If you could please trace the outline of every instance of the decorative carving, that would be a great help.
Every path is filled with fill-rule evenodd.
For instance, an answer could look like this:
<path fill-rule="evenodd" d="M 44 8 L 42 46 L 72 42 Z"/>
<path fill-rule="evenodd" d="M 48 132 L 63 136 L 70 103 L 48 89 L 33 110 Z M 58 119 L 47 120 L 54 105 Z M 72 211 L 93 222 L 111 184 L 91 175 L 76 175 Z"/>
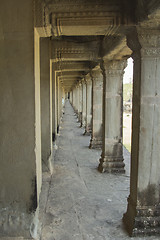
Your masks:
<path fill-rule="evenodd" d="M 76 47 L 75 48 L 73 44 L 73 47 L 60 48 L 56 48 L 54 51 L 52 58 L 54 62 L 62 61 L 66 60 L 66 59 L 70 61 L 74 61 L 76 59 L 82 60 L 86 60 L 89 61 L 97 59 L 98 58 L 97 54 L 98 55 L 97 51 L 93 51 L 93 49 L 87 49 L 87 45 L 86 48 L 82 47 L 81 48 Z"/>
<path fill-rule="evenodd" d="M 150 48 L 146 49 L 147 48 L 141 50 L 141 52 L 142 56 L 153 57 L 160 57 L 160 48 Z"/>
<path fill-rule="evenodd" d="M 106 72 L 107 76 L 108 74 L 111 75 L 123 75 L 125 67 L 127 66 L 127 60 L 121 60 L 117 61 L 118 60 L 114 61 L 108 61 L 106 62 L 105 60 L 104 64 L 104 68 Z"/>
<path fill-rule="evenodd" d="M 86 81 L 85 77 L 80 81 L 82 81 L 82 85 L 86 85 Z"/>
<path fill-rule="evenodd" d="M 54 22 L 52 23 L 56 23 L 56 30 L 55 28 L 55 24 L 53 26 L 53 31 L 55 36 L 78 34 L 79 35 L 111 35 L 117 31 L 117 27 L 121 24 L 121 20 L 119 16 L 115 15 L 111 16 L 110 17 L 108 13 L 106 17 L 101 14 L 97 13 L 95 13 L 95 17 L 93 12 L 86 12 L 85 15 L 81 13 L 66 13 L 62 15 L 58 13 L 58 16 L 54 16 L 56 20 L 52 21 Z M 77 27 L 81 30 L 77 32 Z M 92 26 L 92 28 L 88 29 L 89 26 Z"/>
<path fill-rule="evenodd" d="M 80 12 L 90 11 L 92 12 L 96 10 L 96 11 L 109 12 L 114 12 L 112 11 L 120 12 L 120 4 L 118 4 L 117 0 L 116 2 L 112 1 L 100 1 L 102 0 L 97 1 L 91 2 L 84 0 L 77 0 L 73 1 L 67 0 L 67 1 L 65 0 L 61 1 L 57 1 L 59 2 L 53 1 L 48 3 L 47 5 L 50 12 L 65 12 L 63 11 L 69 12 L 82 11 Z"/>
<path fill-rule="evenodd" d="M 75 35 L 109 35 L 116 31 L 118 26 L 122 25 L 122 18 L 121 7 L 116 0 L 116 4 L 114 1 L 102 1 L 92 2 L 84 1 L 84 3 L 81 1 L 72 2 L 68 1 L 62 1 L 58 2 L 52 1 L 47 4 L 49 10 L 49 15 L 52 16 L 51 23 L 52 21 L 52 30 L 55 36 L 68 35 Z M 80 31 L 77 32 L 77 28 L 75 27 L 80 27 Z M 92 26 L 92 28 L 88 31 L 88 26 Z"/>
<path fill-rule="evenodd" d="M 86 76 L 86 80 L 87 84 L 92 82 L 91 76 L 89 72 Z"/>
<path fill-rule="evenodd" d="M 160 38 L 159 31 L 155 30 L 140 28 L 142 27 L 137 27 L 137 30 L 135 27 L 134 29 L 130 35 L 128 35 L 127 42 L 128 46 L 133 50 L 132 58 L 133 57 L 135 61 L 136 58 L 140 58 L 140 55 L 148 57 L 158 57 L 160 54 Z"/>
<path fill-rule="evenodd" d="M 154 48 L 160 47 L 160 32 L 156 30 L 147 29 L 139 28 L 136 30 L 138 30 L 138 34 L 139 40 L 143 48 L 150 47 L 156 47 Z"/>
<path fill-rule="evenodd" d="M 96 81 L 96 80 L 100 79 L 100 76 L 102 76 L 102 72 L 100 66 L 101 65 L 97 65 L 93 70 L 92 68 L 91 75 L 92 79 Z"/>

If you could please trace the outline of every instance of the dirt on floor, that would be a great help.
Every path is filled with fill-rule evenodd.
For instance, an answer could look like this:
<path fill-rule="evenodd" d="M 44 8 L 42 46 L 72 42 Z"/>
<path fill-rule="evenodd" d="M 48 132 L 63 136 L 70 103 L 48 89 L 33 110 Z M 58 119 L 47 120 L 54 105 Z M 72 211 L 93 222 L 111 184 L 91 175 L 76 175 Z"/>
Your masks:
<path fill-rule="evenodd" d="M 77 117 L 74 113 L 72 108 L 67 100 L 65 107 L 65 112 L 60 129 L 60 133 L 57 139 L 57 147 L 53 160 L 54 171 L 52 176 L 43 173 L 43 182 L 40 205 L 40 211 L 41 233 L 40 240 L 156 240 L 160 239 L 155 237 L 135 238 L 130 238 L 124 228 L 122 220 L 123 215 L 126 211 L 127 207 L 127 199 L 129 194 L 130 172 L 129 174 L 130 164 L 130 155 L 128 151 L 124 149 L 125 174 L 102 174 L 97 171 L 97 168 L 101 154 L 101 150 L 89 149 L 90 136 L 83 136 L 84 130 L 77 121 Z M 128 116 L 126 116 L 127 122 L 129 121 Z"/>

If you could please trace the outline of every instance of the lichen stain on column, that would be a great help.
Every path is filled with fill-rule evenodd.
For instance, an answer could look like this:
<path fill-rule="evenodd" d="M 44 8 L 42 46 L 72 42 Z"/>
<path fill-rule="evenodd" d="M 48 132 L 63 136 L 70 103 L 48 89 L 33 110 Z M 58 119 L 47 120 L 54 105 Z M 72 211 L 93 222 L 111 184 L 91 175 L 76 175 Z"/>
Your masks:
<path fill-rule="evenodd" d="M 33 192 L 30 199 L 29 213 L 32 213 L 36 211 L 38 203 L 37 205 L 37 181 L 36 176 L 35 176 L 32 181 L 32 188 Z"/>

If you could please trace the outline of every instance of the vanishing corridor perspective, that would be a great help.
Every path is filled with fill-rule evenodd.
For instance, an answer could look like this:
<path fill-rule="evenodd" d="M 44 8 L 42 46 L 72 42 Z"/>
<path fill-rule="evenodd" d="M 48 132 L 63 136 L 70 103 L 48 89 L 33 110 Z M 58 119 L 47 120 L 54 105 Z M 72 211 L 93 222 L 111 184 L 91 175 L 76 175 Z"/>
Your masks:
<path fill-rule="evenodd" d="M 102 174 L 97 172 L 97 166 L 101 152 L 101 149 L 89 149 L 90 136 L 84 135 L 84 128 L 80 128 L 80 124 L 68 100 L 67 99 L 65 106 L 65 113 L 63 116 L 60 126 L 60 133 L 57 139 L 57 150 L 54 150 L 54 174 L 44 173 L 40 205 L 40 216 L 42 227 L 41 240 L 105 240 L 128 240 L 129 238 L 123 226 L 122 219 L 122 214 L 126 211 L 127 197 L 129 193 L 129 169 L 130 155 L 124 147 L 125 174 Z M 145 237 L 145 240 L 158 240 L 160 237 L 155 237 Z M 144 238 L 135 237 L 130 239 L 138 240 L 143 240 Z"/>
<path fill-rule="evenodd" d="M 97 239 L 128 239 L 132 237 L 148 239 L 148 235 L 153 239 L 160 238 L 160 106 L 160 0 L 154 0 L 20 0 L 1 0 L 0 15 L 0 239 L 53 239 L 60 240 Z M 129 57 L 133 58 L 133 97 L 131 158 L 123 147 L 123 74 Z M 70 215 L 70 223 L 65 220 L 73 210 L 74 215 Z M 124 157 L 128 155 L 128 163 Z M 72 107 L 75 114 L 74 120 Z M 69 181 L 73 180 L 70 186 Z"/>

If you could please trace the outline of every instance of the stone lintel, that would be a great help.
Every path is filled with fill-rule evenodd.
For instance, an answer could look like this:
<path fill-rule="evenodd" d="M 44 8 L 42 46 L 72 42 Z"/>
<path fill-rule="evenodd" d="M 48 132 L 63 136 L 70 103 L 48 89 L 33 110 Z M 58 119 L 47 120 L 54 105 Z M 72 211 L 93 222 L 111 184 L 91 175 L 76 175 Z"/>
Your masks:
<path fill-rule="evenodd" d="M 52 63 L 54 63 L 54 70 L 58 72 L 68 72 L 73 71 L 71 72 L 75 71 L 78 72 L 80 71 L 89 72 L 91 63 L 90 61 L 61 61 L 55 62 L 55 59 L 51 59 Z"/>
<path fill-rule="evenodd" d="M 83 39 L 82 39 L 80 44 L 73 41 L 52 41 L 52 55 L 51 57 L 54 62 L 58 62 L 63 63 L 66 61 L 67 62 L 71 62 L 75 61 L 79 63 L 79 62 L 83 63 L 83 61 L 86 62 L 97 61 L 98 57 L 99 42 L 96 41 L 92 43 L 83 43 Z"/>
<path fill-rule="evenodd" d="M 67 35 L 70 36 L 85 36 L 102 35 L 106 34 L 107 35 L 111 35 L 115 33 L 118 30 L 121 19 L 119 18 L 121 17 L 116 14 L 112 16 L 97 16 L 93 17 L 93 12 L 91 16 L 86 15 L 85 17 L 83 13 L 83 16 L 67 16 L 66 18 L 62 17 L 58 17 L 57 21 L 56 22 L 56 28 L 54 25 L 53 31 L 55 36 Z"/>
<path fill-rule="evenodd" d="M 36 29 L 40 37 L 44 38 L 45 37 L 51 37 L 52 36 L 51 25 L 44 27 L 36 27 Z"/>

